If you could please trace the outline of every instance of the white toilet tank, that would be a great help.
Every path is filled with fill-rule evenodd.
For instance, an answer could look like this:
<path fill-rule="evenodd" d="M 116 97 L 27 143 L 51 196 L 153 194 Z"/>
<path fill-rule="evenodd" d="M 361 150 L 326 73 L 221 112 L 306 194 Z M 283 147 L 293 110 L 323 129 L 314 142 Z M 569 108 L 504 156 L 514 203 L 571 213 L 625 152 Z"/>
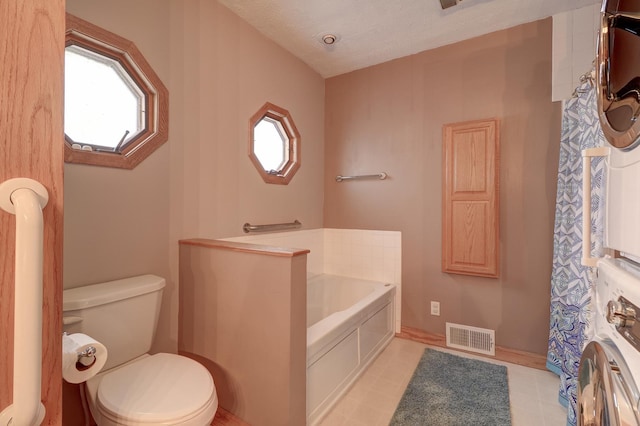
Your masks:
<path fill-rule="evenodd" d="M 144 275 L 119 280 L 63 290 L 63 313 L 64 330 L 68 333 L 85 333 L 107 346 L 108 356 L 103 371 L 120 365 L 149 352 L 152 344 L 158 319 L 165 279 L 154 275 Z"/>

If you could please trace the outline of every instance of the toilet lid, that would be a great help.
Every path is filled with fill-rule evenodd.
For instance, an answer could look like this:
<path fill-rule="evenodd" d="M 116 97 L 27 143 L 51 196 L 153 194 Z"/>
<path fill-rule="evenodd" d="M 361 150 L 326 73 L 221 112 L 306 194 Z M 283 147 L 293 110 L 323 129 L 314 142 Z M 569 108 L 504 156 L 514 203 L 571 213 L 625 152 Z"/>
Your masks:
<path fill-rule="evenodd" d="M 162 353 L 147 357 L 110 372 L 104 376 L 99 386 L 97 399 L 100 406 L 118 418 L 132 421 L 155 422 L 163 422 L 180 419 L 198 412 L 208 403 L 215 391 L 213 379 L 207 369 L 195 361 L 179 355 Z"/>

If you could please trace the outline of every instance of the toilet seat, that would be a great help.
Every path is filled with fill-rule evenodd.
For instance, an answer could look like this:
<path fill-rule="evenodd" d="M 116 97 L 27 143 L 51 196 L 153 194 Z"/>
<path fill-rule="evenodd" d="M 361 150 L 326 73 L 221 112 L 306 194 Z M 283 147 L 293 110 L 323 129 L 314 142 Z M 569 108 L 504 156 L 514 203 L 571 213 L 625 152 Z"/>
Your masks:
<path fill-rule="evenodd" d="M 204 366 L 188 358 L 179 355 L 162 353 L 143 357 L 100 375 L 99 383 L 86 383 L 93 404 L 92 412 L 97 411 L 100 418 L 99 426 L 126 425 L 170 425 L 201 426 L 210 424 L 217 409 L 218 401 L 213 380 Z"/>

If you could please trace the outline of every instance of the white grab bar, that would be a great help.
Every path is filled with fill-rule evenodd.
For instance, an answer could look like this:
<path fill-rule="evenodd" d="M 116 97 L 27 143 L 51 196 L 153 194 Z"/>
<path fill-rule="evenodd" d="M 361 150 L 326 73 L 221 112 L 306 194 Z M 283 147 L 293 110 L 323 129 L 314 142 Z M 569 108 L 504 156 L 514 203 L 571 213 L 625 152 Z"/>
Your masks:
<path fill-rule="evenodd" d="M 0 208 L 16 216 L 15 281 L 14 340 L 13 403 L 0 413 L 0 425 L 23 426 L 36 426 L 41 424 L 45 415 L 45 408 L 41 401 L 42 349 L 43 258 L 43 219 L 42 210 L 48 201 L 48 193 L 45 187 L 37 181 L 25 178 L 16 178 L 0 183 Z"/>
<path fill-rule="evenodd" d="M 591 256 L 591 157 L 605 157 L 609 155 L 609 147 L 598 147 L 596 148 L 589 148 L 582 151 L 583 163 L 583 188 L 582 211 L 583 218 L 582 223 L 582 253 L 581 264 L 585 266 L 596 267 L 599 258 Z"/>

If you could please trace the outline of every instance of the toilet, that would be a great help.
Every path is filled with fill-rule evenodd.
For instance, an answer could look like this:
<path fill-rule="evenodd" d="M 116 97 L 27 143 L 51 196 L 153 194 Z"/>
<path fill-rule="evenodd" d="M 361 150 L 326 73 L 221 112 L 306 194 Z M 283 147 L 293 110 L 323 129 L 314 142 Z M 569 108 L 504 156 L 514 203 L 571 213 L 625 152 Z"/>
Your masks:
<path fill-rule="evenodd" d="M 101 372 L 86 382 L 86 397 L 90 411 L 98 426 L 170 425 L 197 426 L 211 425 L 218 406 L 218 400 L 213 379 L 206 368 L 190 358 L 170 353 L 149 354 L 158 320 L 165 279 L 152 275 L 145 275 L 65 290 L 63 295 L 64 329 L 67 333 L 85 333 L 105 345 L 108 352 L 107 361 Z"/>

